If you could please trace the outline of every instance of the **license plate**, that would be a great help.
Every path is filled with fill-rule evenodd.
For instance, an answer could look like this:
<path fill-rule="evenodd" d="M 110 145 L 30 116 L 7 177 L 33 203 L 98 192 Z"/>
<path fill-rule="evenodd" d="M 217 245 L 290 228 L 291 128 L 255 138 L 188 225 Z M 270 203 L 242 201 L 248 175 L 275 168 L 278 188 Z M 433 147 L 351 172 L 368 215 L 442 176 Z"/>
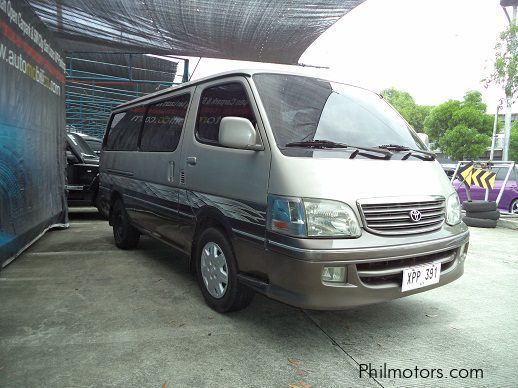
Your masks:
<path fill-rule="evenodd" d="M 441 263 L 431 263 L 405 268 L 403 271 L 402 288 L 402 292 L 403 292 L 420 288 L 440 282 L 439 281 L 441 269 Z"/>

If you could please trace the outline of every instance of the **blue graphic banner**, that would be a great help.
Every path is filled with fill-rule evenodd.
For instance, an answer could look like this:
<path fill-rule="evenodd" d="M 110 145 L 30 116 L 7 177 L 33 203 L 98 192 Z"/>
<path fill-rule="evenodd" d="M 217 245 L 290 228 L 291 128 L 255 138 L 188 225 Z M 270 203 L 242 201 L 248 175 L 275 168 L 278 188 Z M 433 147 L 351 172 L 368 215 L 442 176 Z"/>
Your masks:
<path fill-rule="evenodd" d="M 65 134 L 64 72 L 65 66 L 63 58 L 49 32 L 25 2 L 0 0 L 0 266 L 4 266 L 22 250 L 51 226 L 66 223 L 65 170 L 64 138 Z"/>

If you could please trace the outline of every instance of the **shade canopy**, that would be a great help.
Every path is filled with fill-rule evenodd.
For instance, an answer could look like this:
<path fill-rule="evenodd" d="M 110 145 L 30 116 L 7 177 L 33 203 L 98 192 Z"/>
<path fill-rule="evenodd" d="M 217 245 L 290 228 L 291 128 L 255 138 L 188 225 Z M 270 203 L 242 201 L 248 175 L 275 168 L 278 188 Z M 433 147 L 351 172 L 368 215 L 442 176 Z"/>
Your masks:
<path fill-rule="evenodd" d="M 296 1 L 262 0 L 194 0 L 190 1 L 174 0 L 28 0 L 36 13 L 50 30 L 54 32 L 62 48 L 68 52 L 133 52 L 211 57 L 230 59 L 291 64 L 296 64 L 301 55 L 312 42 L 340 18 L 364 0 L 300 0 Z"/>

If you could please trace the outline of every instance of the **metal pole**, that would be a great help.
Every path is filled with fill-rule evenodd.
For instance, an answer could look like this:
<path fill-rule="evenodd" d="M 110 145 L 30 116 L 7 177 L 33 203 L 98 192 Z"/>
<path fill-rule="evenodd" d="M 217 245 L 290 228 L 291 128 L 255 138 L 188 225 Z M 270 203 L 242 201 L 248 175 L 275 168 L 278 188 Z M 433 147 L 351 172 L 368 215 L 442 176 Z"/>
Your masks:
<path fill-rule="evenodd" d="M 502 161 L 508 161 L 508 154 L 510 139 L 511 122 L 512 114 L 512 97 L 506 96 L 506 109 L 505 120 L 504 131 L 503 148 Z"/>
<path fill-rule="evenodd" d="M 493 128 L 492 141 L 490 155 L 490 161 L 493 161 L 494 155 L 495 144 L 496 140 L 498 123 L 498 115 L 500 107 L 500 104 L 499 104 L 496 109 L 496 111 L 494 119 L 494 124 Z"/>
<path fill-rule="evenodd" d="M 498 113 L 500 108 L 500 104 L 499 104 L 496 109 L 496 113 L 495 113 L 493 129 L 492 140 L 490 155 L 489 162 L 489 166 L 493 160 L 494 156 L 494 152 L 497 133 L 498 121 Z M 485 189 L 485 201 L 488 201 L 489 197 L 489 189 Z"/>
<path fill-rule="evenodd" d="M 189 61 L 188 59 L 184 59 L 184 66 L 183 73 L 182 82 L 185 82 L 184 83 L 189 81 Z"/>
<path fill-rule="evenodd" d="M 509 179 L 511 173 L 514 169 L 515 166 L 515 162 L 511 162 L 509 166 L 509 168 L 505 178 L 503 182 L 498 196 L 496 200 L 497 205 L 498 205 L 500 201 L 502 196 L 505 189 L 505 187 Z"/>
<path fill-rule="evenodd" d="M 464 185 L 467 198 L 467 199 L 470 203 L 472 200 L 472 198 L 470 190 L 470 186 L 465 182 L 463 182 Z"/>
<path fill-rule="evenodd" d="M 502 161 L 509 161 L 509 154 L 508 156 L 509 149 L 511 124 L 512 108 L 513 103 L 512 99 L 513 95 L 509 96 L 506 95 L 506 110 L 504 131 L 503 148 Z M 517 25 L 517 15 L 518 7 L 515 1 L 510 2 L 500 1 L 505 10 L 505 5 L 512 5 L 513 10 L 513 14 L 512 21 L 510 21 L 510 25 Z"/>
<path fill-rule="evenodd" d="M 462 162 L 463 161 L 458 161 L 454 172 L 451 179 L 451 180 L 452 185 L 453 183 L 456 178 L 458 172 L 460 168 L 460 166 Z"/>

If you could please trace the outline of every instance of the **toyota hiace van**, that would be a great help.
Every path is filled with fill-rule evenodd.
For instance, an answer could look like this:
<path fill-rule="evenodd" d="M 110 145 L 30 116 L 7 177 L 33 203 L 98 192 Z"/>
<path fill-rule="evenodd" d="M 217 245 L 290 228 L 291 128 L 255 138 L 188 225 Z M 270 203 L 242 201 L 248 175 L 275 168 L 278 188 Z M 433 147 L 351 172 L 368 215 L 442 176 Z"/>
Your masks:
<path fill-rule="evenodd" d="M 225 312 L 245 307 L 256 292 L 292 305 L 312 309 L 337 309 L 389 300 L 425 291 L 450 283 L 462 275 L 468 246 L 469 232 L 462 220 L 458 196 L 435 157 L 401 116 L 379 95 L 361 88 L 299 74 L 264 71 L 237 71 L 218 75 L 187 83 L 140 98 L 120 106 L 113 111 L 104 140 L 100 166 L 100 203 L 112 226 L 116 246 L 123 249 L 135 248 L 142 233 L 160 240 L 185 253 L 207 303 L 215 310 Z"/>

